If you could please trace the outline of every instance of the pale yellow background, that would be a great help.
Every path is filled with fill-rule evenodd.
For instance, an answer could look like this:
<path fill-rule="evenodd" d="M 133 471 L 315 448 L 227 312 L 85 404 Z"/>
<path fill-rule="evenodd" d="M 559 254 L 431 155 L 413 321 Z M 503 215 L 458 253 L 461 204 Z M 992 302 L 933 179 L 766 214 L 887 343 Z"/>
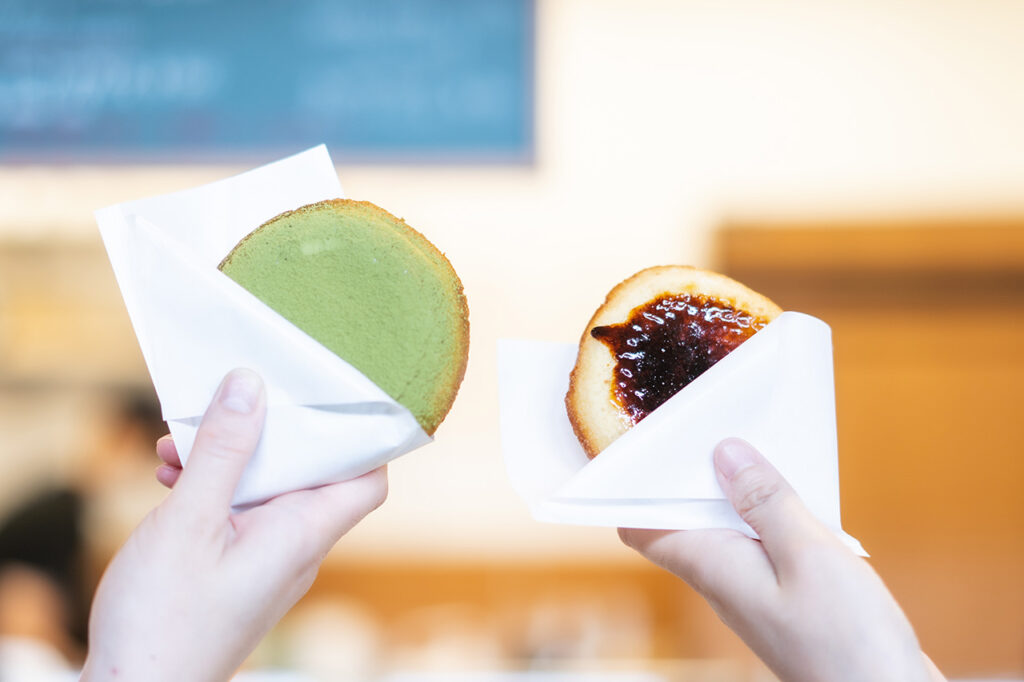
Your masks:
<path fill-rule="evenodd" d="M 507 484 L 498 446 L 495 344 L 501 336 L 573 341 L 609 287 L 640 268 L 667 261 L 712 266 L 711 230 L 732 217 L 840 216 L 851 219 L 946 213 L 1020 213 L 1024 208 L 1024 3 L 997 0 L 817 2 L 808 1 L 538 0 L 536 7 L 536 162 L 525 166 L 352 165 L 335 152 L 334 160 L 348 197 L 370 200 L 405 218 L 446 252 L 465 284 L 471 309 L 472 347 L 468 372 L 456 405 L 431 446 L 392 465 L 390 501 L 342 542 L 334 556 L 349 561 L 447 562 L 461 560 L 531 563 L 559 560 L 636 564 L 610 530 L 535 524 Z M 98 408 L 75 391 L 98 380 L 147 381 L 109 269 L 94 257 L 100 244 L 91 211 L 121 201 L 191 187 L 244 170 L 243 166 L 108 166 L 0 166 L 0 239 L 29 251 L 41 244 L 62 245 L 61 275 L 41 280 L 38 296 L 9 299 L 5 378 L 58 377 L 74 389 L 40 416 L 27 401 L 0 405 L 0 512 L 32 481 L 68 469 L 72 441 Z M 154 484 L 152 490 L 132 490 L 118 519 L 129 529 L 134 514 L 162 494 Z M 64 293 L 79 301 L 75 313 L 54 302 Z"/>

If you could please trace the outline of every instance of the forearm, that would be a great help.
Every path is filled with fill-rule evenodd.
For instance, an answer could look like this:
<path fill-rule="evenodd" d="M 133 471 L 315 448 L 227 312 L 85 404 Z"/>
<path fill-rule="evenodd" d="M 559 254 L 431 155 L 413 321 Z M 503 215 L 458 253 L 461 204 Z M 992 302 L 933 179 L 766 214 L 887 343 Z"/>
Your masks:
<path fill-rule="evenodd" d="M 149 682 L 175 682 L 185 679 L 195 682 L 224 682 L 232 677 L 232 671 L 223 672 L 212 670 L 208 665 L 196 670 L 184 670 L 176 662 L 161 661 L 155 656 L 149 656 L 142 652 L 111 652 L 111 656 L 104 652 L 90 653 L 81 672 L 80 682 L 123 682 L 131 680 L 145 680 Z"/>

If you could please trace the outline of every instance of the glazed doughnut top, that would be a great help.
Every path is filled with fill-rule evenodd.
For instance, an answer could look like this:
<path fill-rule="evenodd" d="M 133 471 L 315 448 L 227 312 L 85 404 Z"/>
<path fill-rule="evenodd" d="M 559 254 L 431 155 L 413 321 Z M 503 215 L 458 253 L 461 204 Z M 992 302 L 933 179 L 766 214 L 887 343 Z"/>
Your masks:
<path fill-rule="evenodd" d="M 735 309 L 726 302 L 700 295 L 665 293 L 634 309 L 625 322 L 591 328 L 591 336 L 607 345 L 616 358 L 611 397 L 623 410 L 634 425 L 716 363 L 754 333 L 769 323 L 768 319 Z"/>

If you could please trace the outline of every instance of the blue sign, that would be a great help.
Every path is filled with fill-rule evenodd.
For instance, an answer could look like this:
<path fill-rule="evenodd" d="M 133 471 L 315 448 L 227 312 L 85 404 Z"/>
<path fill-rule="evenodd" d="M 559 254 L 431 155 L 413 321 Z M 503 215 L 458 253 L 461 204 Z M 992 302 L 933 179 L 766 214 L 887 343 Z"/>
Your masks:
<path fill-rule="evenodd" d="M 201 161 L 262 159 L 326 143 L 337 161 L 530 161 L 533 142 L 533 0 L 3 0 L 0 4 L 0 162 L 41 161 Z"/>

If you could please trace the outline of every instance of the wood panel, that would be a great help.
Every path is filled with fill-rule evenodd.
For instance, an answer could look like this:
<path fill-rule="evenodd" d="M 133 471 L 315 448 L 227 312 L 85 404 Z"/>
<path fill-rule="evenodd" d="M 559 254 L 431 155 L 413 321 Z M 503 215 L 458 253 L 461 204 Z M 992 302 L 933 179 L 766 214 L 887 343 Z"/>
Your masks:
<path fill-rule="evenodd" d="M 833 328 L 844 526 L 863 541 L 875 565 L 910 617 L 926 650 L 949 676 L 1024 673 L 1024 450 L 1019 431 L 1022 423 L 1021 392 L 1024 376 L 1024 220 L 992 222 L 947 221 L 930 227 L 920 222 L 880 225 L 731 225 L 720 233 L 719 268 L 791 308 L 823 317 Z"/>
<path fill-rule="evenodd" d="M 148 385 L 145 367 L 113 274 L 97 233 L 93 239 L 78 241 L 3 240 L 0 244 L 0 387 L 57 386 Z"/>
<path fill-rule="evenodd" d="M 312 605 L 342 598 L 369 614 L 389 636 L 392 652 L 404 645 L 457 630 L 472 631 L 500 648 L 500 660 L 513 665 L 564 665 L 582 661 L 677 660 L 730 661 L 730 680 L 749 680 L 767 673 L 742 642 L 721 622 L 704 600 L 677 577 L 638 558 L 633 564 L 615 566 L 568 563 L 519 563 L 512 565 L 466 562 L 413 564 L 328 562 L 305 601 Z"/>

